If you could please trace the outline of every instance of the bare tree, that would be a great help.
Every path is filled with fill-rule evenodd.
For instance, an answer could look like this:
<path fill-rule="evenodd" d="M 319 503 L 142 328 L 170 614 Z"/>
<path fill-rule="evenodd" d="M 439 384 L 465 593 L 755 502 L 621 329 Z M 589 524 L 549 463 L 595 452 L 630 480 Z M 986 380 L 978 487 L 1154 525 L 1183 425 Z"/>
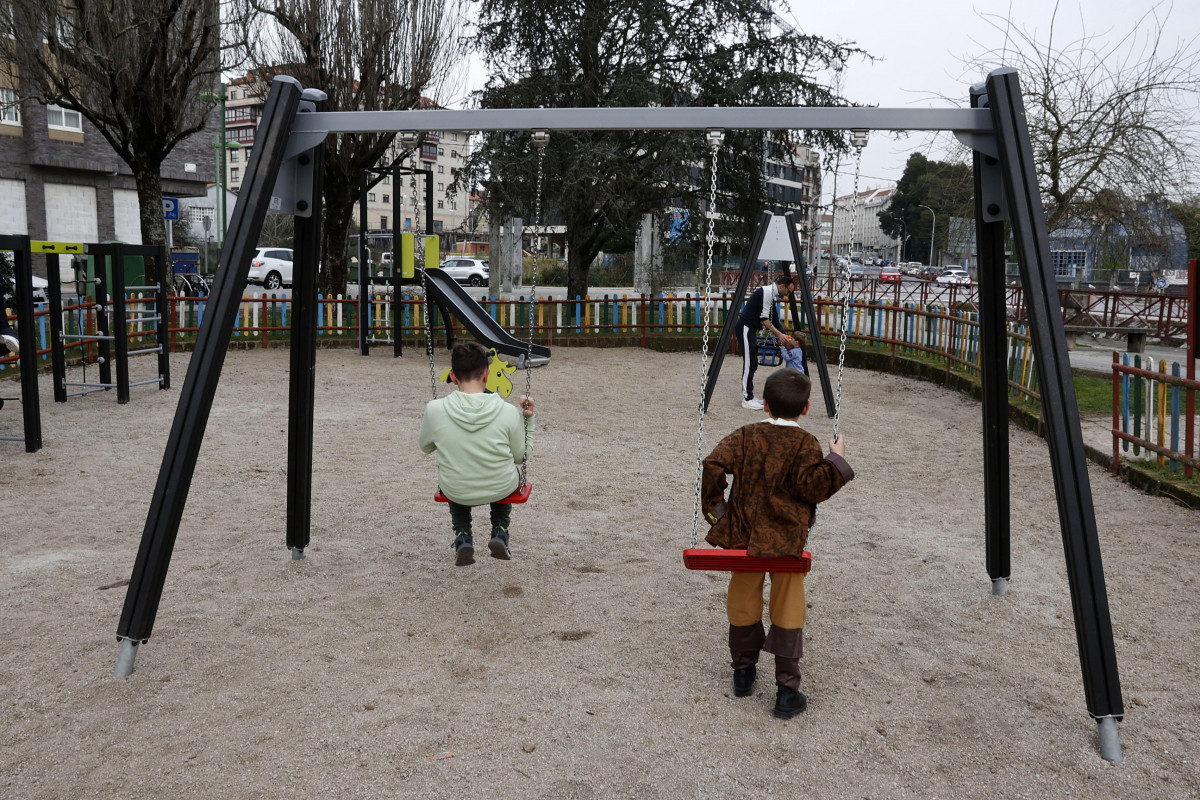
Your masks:
<path fill-rule="evenodd" d="M 306 87 L 320 89 L 328 95 L 328 110 L 337 111 L 414 108 L 445 84 L 458 65 L 462 52 L 463 0 L 234 0 L 239 16 L 247 21 L 247 60 L 259 76 L 285 72 L 297 78 Z M 347 234 L 351 225 L 362 167 L 385 166 L 408 153 L 395 151 L 393 133 L 330 135 L 325 156 L 324 213 L 322 224 L 322 288 L 332 292 L 344 286 L 347 266 Z"/>
<path fill-rule="evenodd" d="M 1200 49 L 1195 38 L 1170 42 L 1170 5 L 1159 3 L 1139 19 L 1129 31 L 1111 38 L 1106 34 L 1087 34 L 1060 45 L 1056 29 L 1059 6 L 1056 2 L 1050 28 L 1046 35 L 1013 27 L 1009 19 L 996 15 L 981 15 L 1006 37 L 1004 46 L 964 60 L 968 71 L 977 75 L 1002 66 L 1015 67 L 1020 74 L 1042 195 L 1046 204 L 1048 226 L 1052 231 L 1072 218 L 1087 218 L 1090 209 L 1111 212 L 1113 194 L 1139 199 L 1149 196 L 1181 198 L 1196 178 L 1197 142 L 1195 103 L 1200 97 Z"/>
<path fill-rule="evenodd" d="M 220 45 L 217 0 L 72 0 L 60 3 L 53 0 L 11 0 L 13 36 L 0 36 L 0 57 L 24 96 L 77 111 L 91 123 L 132 171 L 139 197 L 140 225 L 143 243 L 165 242 L 160 172 L 163 162 L 182 140 L 205 129 L 214 101 L 204 97 L 218 78 Z"/>

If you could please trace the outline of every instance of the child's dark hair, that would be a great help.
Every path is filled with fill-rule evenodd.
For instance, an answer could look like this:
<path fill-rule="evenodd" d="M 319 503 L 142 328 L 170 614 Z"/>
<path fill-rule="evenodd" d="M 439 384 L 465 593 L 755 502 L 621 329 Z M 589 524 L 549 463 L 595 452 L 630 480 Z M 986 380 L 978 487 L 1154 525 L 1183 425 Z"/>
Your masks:
<path fill-rule="evenodd" d="M 769 408 L 771 414 L 777 417 L 790 419 L 798 417 L 802 414 L 809 400 L 811 389 L 811 381 L 805 374 L 790 368 L 786 368 L 775 372 L 766 379 L 763 398 Z"/>
<path fill-rule="evenodd" d="M 460 381 L 467 380 L 476 380 L 486 375 L 488 370 L 488 352 L 480 343 L 473 341 L 464 341 L 456 344 L 452 350 L 451 359 L 451 370 Z"/>

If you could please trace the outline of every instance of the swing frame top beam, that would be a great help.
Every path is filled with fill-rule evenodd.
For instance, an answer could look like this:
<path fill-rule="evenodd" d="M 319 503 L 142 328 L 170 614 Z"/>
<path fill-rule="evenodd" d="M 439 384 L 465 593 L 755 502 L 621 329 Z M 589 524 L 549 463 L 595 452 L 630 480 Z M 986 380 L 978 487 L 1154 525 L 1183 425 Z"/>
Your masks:
<path fill-rule="evenodd" d="M 449 130 L 462 132 L 528 130 L 668 130 L 741 129 L 948 131 L 959 133 L 991 133 L 995 127 L 988 109 L 949 108 L 919 109 L 839 107 L 612 107 L 608 108 L 550 108 L 315 112 L 298 114 L 292 128 L 293 137 L 315 134 Z"/>

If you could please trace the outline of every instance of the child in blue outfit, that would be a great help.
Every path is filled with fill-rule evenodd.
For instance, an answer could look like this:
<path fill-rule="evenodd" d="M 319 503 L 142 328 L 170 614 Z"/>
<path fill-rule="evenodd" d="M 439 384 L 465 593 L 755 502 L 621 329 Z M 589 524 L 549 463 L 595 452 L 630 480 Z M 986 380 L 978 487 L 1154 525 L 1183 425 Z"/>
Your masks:
<path fill-rule="evenodd" d="M 791 341 L 795 346 L 791 347 L 787 347 L 788 341 L 785 339 L 785 346 L 781 348 L 785 366 L 789 368 L 795 369 L 801 373 L 807 375 L 806 362 L 804 352 L 804 348 L 807 344 L 804 332 L 798 331 L 792 331 Z"/>

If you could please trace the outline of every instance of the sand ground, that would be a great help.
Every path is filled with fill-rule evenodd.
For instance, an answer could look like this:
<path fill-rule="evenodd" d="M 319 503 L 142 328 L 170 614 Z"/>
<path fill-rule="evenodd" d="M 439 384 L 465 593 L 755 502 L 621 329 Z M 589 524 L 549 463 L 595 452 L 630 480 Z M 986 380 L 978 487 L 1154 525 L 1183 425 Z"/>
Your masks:
<path fill-rule="evenodd" d="M 446 507 L 432 503 L 436 466 L 415 447 L 420 416 L 430 391 L 427 361 L 337 350 L 319 352 L 311 545 L 304 561 L 292 561 L 284 546 L 288 351 L 229 353 L 153 633 L 129 679 L 113 679 L 116 626 L 189 356 L 174 356 L 174 389 L 136 388 L 128 406 L 109 393 L 53 404 L 47 377 L 42 384 L 45 448 L 27 456 L 18 443 L 0 442 L 0 633 L 0 798 L 128 797 L 701 798 L 816 796 L 827 798 L 1200 798 L 1199 514 L 1134 491 L 1096 467 L 1091 472 L 1127 714 L 1120 729 L 1126 761 L 1116 766 L 1098 758 L 1096 727 L 1086 713 L 1047 449 L 1041 439 L 1012 430 L 1013 583 L 1006 598 L 992 597 L 984 566 L 981 416 L 978 403 L 928 384 L 849 369 L 842 428 L 858 478 L 825 506 L 809 543 L 814 555 L 803 671 L 810 709 L 790 722 L 773 719 L 769 654 L 754 697 L 733 699 L 725 640 L 724 575 L 685 571 L 680 556 L 692 529 L 700 359 L 694 354 L 561 348 L 533 378 L 539 413 L 532 502 L 514 512 L 512 561 L 454 567 Z M 705 448 L 756 415 L 737 406 L 736 359 L 728 362 L 705 426 Z M 20 433 L 20 416 L 11 405 L 0 413 L 0 434 Z M 808 418 L 809 429 L 827 441 L 833 424 L 822 415 Z"/>

